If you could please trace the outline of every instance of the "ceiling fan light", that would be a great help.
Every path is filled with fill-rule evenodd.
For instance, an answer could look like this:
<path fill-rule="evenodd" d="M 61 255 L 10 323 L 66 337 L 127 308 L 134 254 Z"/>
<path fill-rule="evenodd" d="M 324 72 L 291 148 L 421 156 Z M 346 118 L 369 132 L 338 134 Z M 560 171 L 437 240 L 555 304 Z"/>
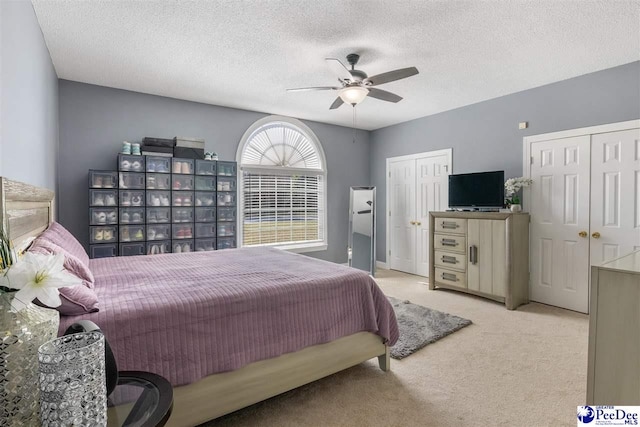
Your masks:
<path fill-rule="evenodd" d="M 361 86 L 349 86 L 342 89 L 338 93 L 340 97 L 345 103 L 350 104 L 354 106 L 358 104 L 363 101 L 368 94 L 369 90 Z"/>

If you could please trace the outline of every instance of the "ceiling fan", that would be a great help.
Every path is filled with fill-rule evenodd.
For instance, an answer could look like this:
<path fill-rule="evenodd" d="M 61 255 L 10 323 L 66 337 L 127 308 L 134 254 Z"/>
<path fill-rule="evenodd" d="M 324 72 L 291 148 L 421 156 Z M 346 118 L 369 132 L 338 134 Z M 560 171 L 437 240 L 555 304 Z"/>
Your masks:
<path fill-rule="evenodd" d="M 411 67 L 395 70 L 383 73 L 370 77 L 363 71 L 354 69 L 360 58 L 358 54 L 352 53 L 347 56 L 347 60 L 351 67 L 350 71 L 338 58 L 325 58 L 327 62 L 338 76 L 341 86 L 310 87 L 287 89 L 289 91 L 338 90 L 338 96 L 329 109 L 335 109 L 339 107 L 345 102 L 354 106 L 362 101 L 367 96 L 385 101 L 396 103 L 403 99 L 399 95 L 374 87 L 380 85 L 409 77 L 418 74 L 417 68 Z"/>

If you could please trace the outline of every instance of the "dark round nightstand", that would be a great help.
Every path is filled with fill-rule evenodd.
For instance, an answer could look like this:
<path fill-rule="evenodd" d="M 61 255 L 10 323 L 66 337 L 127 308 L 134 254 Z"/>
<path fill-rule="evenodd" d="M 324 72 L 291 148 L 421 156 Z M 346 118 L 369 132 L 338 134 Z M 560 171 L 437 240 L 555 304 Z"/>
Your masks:
<path fill-rule="evenodd" d="M 108 427 L 123 427 L 127 426 L 146 427 L 159 427 L 164 426 L 170 417 L 173 405 L 173 390 L 171 385 L 165 378 L 152 373 L 136 371 L 120 371 L 117 386 L 108 399 Z"/>

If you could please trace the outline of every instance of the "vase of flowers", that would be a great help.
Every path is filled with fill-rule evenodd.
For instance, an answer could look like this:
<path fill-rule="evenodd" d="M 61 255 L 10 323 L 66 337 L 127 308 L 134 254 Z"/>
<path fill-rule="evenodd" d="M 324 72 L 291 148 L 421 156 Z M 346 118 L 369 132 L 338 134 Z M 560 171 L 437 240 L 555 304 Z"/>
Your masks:
<path fill-rule="evenodd" d="M 508 179 L 505 183 L 505 194 L 507 198 L 506 201 L 507 205 L 509 205 L 511 211 L 515 213 L 522 211 L 521 201 L 519 195 L 520 190 L 529 186 L 533 181 L 530 179 L 522 177 Z"/>
<path fill-rule="evenodd" d="M 15 426 L 28 426 L 39 425 L 38 347 L 57 336 L 59 321 L 59 313 L 55 310 L 44 308 L 31 303 L 36 298 L 43 304 L 53 307 L 61 305 L 58 287 L 79 285 L 82 281 L 64 270 L 64 255 L 45 255 L 28 253 L 21 257 L 17 256 L 4 229 L 0 225 L 0 380 L 0 425 Z"/>

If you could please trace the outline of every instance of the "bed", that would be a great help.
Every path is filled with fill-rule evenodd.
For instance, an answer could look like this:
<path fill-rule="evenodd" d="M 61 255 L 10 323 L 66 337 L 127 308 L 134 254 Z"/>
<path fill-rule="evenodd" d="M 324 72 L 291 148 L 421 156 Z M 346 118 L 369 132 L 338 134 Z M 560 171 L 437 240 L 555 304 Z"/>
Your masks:
<path fill-rule="evenodd" d="M 173 254 L 91 260 L 90 267 L 95 277 L 95 290 L 100 302 L 100 312 L 61 318 L 61 331 L 78 319 L 89 319 L 100 325 L 117 356 L 120 369 L 151 371 L 167 377 L 174 386 L 174 410 L 168 426 L 193 426 L 252 404 L 376 357 L 382 370 L 389 370 L 389 346 L 397 340 L 398 332 L 393 310 L 373 279 L 365 273 L 343 266 L 273 249 L 249 249 L 205 253 Z M 11 236 L 19 246 L 26 246 L 28 240 L 43 231 L 52 220 L 52 193 L 2 179 L 2 222 L 10 225 Z M 38 200 L 27 200 L 38 194 Z"/>

